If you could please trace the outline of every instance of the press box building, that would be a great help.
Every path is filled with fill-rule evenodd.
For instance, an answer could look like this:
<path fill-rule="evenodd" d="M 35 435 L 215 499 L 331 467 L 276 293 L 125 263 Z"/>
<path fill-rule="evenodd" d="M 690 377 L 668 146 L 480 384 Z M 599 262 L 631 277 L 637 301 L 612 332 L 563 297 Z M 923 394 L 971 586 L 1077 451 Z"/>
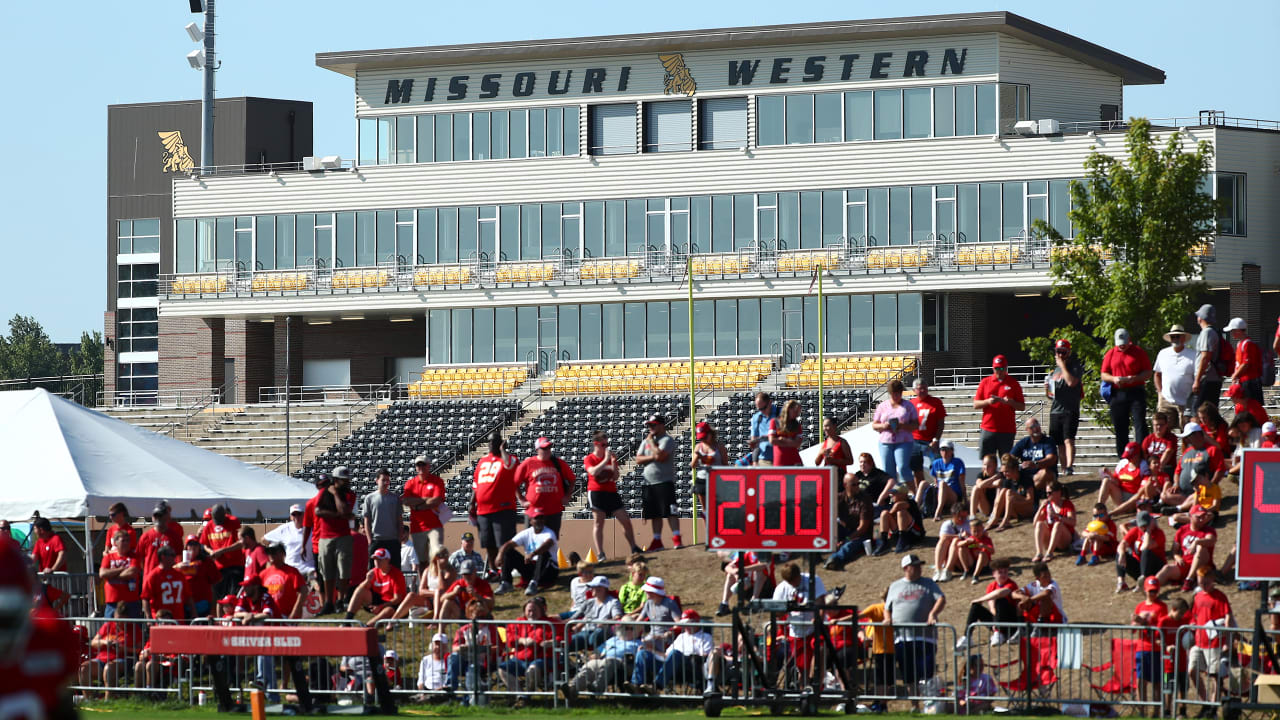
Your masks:
<path fill-rule="evenodd" d="M 1163 83 L 1160 69 L 1011 13 L 984 13 L 317 54 L 317 65 L 353 78 L 358 152 L 353 162 L 330 156 L 271 173 L 249 169 L 172 175 L 171 255 L 161 254 L 158 351 L 159 388 L 231 385 L 236 397 L 252 400 L 281 385 L 362 385 L 415 377 L 423 366 L 536 362 L 543 370 L 586 361 L 688 357 L 688 267 L 693 268 L 693 343 L 698 357 L 768 356 L 787 364 L 817 351 L 819 327 L 814 269 L 823 268 L 825 351 L 915 358 L 927 368 L 984 365 L 995 351 L 1018 356 L 1017 340 L 1063 321 L 1061 301 L 1050 300 L 1050 249 L 1028 230 L 1040 218 L 1070 236 L 1068 186 L 1093 148 L 1124 158 L 1125 86 Z M 1156 123 L 1160 137 L 1180 128 L 1189 146 L 1204 139 L 1216 149 L 1210 188 L 1228 206 L 1206 254 L 1205 281 L 1219 289 L 1233 288 L 1260 328 L 1259 289 L 1280 286 L 1277 124 L 1204 113 Z"/>

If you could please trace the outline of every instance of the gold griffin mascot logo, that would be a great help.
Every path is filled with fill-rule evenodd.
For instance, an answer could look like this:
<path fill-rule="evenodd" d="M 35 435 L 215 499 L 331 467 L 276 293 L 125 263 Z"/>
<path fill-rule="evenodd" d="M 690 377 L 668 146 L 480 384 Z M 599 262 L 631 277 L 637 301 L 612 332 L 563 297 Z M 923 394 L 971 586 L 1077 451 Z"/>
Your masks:
<path fill-rule="evenodd" d="M 174 130 L 172 131 L 161 131 L 157 133 L 165 149 L 162 155 L 162 172 L 189 172 L 195 167 L 194 162 L 184 142 L 180 131 Z"/>
<path fill-rule="evenodd" d="M 664 79 L 664 94 L 670 95 L 675 94 L 681 94 L 692 97 L 696 91 L 696 83 L 681 53 L 660 55 L 659 58 L 666 72 Z"/>

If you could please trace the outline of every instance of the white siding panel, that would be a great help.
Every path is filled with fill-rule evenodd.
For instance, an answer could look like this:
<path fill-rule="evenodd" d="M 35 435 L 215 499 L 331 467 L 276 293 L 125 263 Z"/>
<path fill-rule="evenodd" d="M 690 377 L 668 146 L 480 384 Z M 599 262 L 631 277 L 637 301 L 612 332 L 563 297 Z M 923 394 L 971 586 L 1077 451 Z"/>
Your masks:
<path fill-rule="evenodd" d="M 740 94 L 748 90 L 790 90 L 908 84 L 959 81 L 996 73 L 997 40 L 995 32 L 918 38 L 890 38 L 866 42 L 751 47 L 682 53 L 696 84 L 698 98 L 707 94 Z M 637 99 L 663 96 L 665 71 L 657 53 L 578 59 L 523 61 L 409 69 L 370 70 L 358 74 L 355 83 L 357 116 L 410 112 L 444 111 L 464 105 L 474 109 L 516 104 L 523 106 L 588 101 L 615 102 L 622 98 Z M 752 84 L 729 86 L 729 61 L 760 60 Z M 389 81 L 414 79 L 411 103 L 384 105 Z M 924 77 L 902 78 L 907 52 L 920 49 L 929 53 Z M 962 76 L 940 75 L 945 49 L 967 50 Z M 515 74 L 528 71 L 536 72 L 535 90 L 529 97 L 513 97 L 512 90 Z M 585 68 L 606 68 L 602 93 L 582 94 Z M 815 82 L 803 82 L 806 58 L 825 56 L 823 79 Z M 792 57 L 786 84 L 769 84 L 773 59 Z M 501 73 L 499 95 L 490 99 L 478 98 L 483 75 Z M 891 52 L 886 79 L 870 80 L 869 75 L 874 54 Z M 465 99 L 446 101 L 449 91 L 450 77 L 467 75 L 467 93 Z M 553 70 L 560 70 L 558 86 L 563 87 L 565 71 L 573 70 L 567 94 L 549 95 L 546 88 Z M 857 54 L 849 81 L 841 82 L 843 54 Z M 622 66 L 630 66 L 626 93 L 616 92 Z M 430 77 L 436 79 L 434 100 L 427 104 L 424 99 Z"/>
<path fill-rule="evenodd" d="M 1244 262 L 1261 265 L 1262 284 L 1280 285 L 1280 242 L 1276 242 L 1280 229 L 1280 176 L 1277 172 L 1280 161 L 1280 133 L 1261 131 L 1218 128 L 1215 132 L 1215 170 L 1246 174 L 1246 237 L 1222 236 L 1217 239 L 1215 263 L 1206 264 L 1206 282 L 1218 286 L 1240 281 L 1240 267 Z"/>
<path fill-rule="evenodd" d="M 1030 119 L 1056 119 L 1062 122 L 1099 121 L 1101 104 L 1114 104 L 1120 106 L 1123 119 L 1123 82 L 1121 77 L 1022 40 L 1001 35 L 998 42 L 999 52 L 999 73 L 1001 81 L 1030 84 Z"/>
<path fill-rule="evenodd" d="M 573 157 L 365 167 L 356 172 L 286 173 L 276 178 L 260 175 L 174 179 L 174 217 L 403 208 L 479 204 L 569 201 L 659 196 L 989 181 L 1034 178 L 1071 178 L 1083 175 L 1083 163 L 1092 146 L 1119 158 L 1125 156 L 1123 133 L 1109 133 L 1093 138 L 1083 135 L 1046 138 L 1006 138 L 996 143 L 990 136 L 757 148 L 748 153 L 733 151 L 670 153 L 600 157 Z M 1213 130 L 1192 130 L 1193 137 L 1213 140 Z"/>

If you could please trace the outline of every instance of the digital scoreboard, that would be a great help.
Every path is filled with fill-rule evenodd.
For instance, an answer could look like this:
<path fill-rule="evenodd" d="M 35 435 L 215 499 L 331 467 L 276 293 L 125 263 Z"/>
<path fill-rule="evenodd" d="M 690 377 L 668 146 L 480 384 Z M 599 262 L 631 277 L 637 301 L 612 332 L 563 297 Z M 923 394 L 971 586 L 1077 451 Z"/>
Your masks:
<path fill-rule="evenodd" d="M 824 467 L 714 467 L 710 472 L 707 497 L 708 549 L 780 552 L 831 552 L 835 545 L 837 500 L 835 468 Z"/>
<path fill-rule="evenodd" d="M 1280 449 L 1246 449 L 1243 454 L 1243 462 L 1241 470 L 1237 533 L 1236 578 L 1244 580 L 1280 580 Z"/>

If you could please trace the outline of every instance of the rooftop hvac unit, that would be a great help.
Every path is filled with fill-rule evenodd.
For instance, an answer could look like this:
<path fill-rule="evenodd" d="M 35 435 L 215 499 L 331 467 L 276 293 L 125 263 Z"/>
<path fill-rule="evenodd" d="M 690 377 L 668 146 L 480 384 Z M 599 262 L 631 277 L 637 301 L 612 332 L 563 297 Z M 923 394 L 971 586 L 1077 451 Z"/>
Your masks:
<path fill-rule="evenodd" d="M 1016 122 L 1013 128 L 1014 132 L 1023 136 L 1032 136 L 1038 134 L 1038 122 L 1030 120 Z"/>
<path fill-rule="evenodd" d="M 303 171 L 315 171 L 334 170 L 342 168 L 342 160 L 340 156 L 336 155 L 330 155 L 321 157 L 309 156 L 303 157 Z"/>
<path fill-rule="evenodd" d="M 1038 134 L 1043 135 L 1052 135 L 1061 134 L 1061 129 L 1059 121 L 1055 119 L 1043 119 L 1038 121 Z"/>

